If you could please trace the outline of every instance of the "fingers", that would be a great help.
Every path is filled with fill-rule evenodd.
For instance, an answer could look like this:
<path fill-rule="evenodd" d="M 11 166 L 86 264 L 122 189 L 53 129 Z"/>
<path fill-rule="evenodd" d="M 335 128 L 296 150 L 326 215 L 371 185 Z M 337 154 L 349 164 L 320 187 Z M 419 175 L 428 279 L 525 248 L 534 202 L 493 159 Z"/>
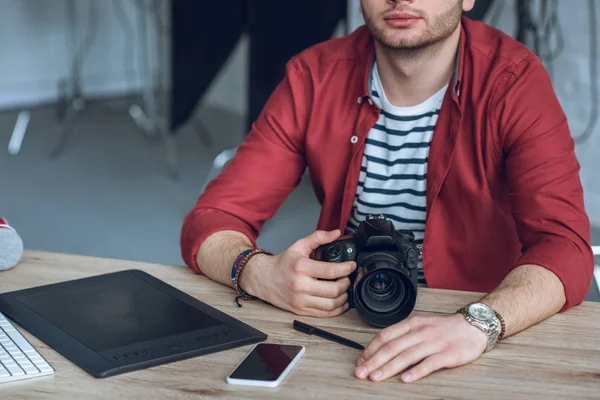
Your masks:
<path fill-rule="evenodd" d="M 330 231 L 317 230 L 308 236 L 297 241 L 290 247 L 298 251 L 299 251 L 306 256 L 309 256 L 311 252 L 321 245 L 329 243 L 337 239 L 341 235 L 341 231 L 337 228 L 336 230 Z"/>
<path fill-rule="evenodd" d="M 382 367 L 386 373 L 390 367 L 386 367 L 387 363 L 392 363 L 392 367 L 400 364 L 400 361 L 405 358 L 406 354 L 404 354 L 422 343 L 423 339 L 421 334 L 417 332 L 413 332 L 389 341 L 380 346 L 376 352 L 369 358 L 364 358 L 364 362 L 356 368 L 355 373 L 357 378 L 363 379 L 369 376 L 379 380 L 378 375 L 381 375 Z M 403 368 L 409 367 L 410 363 Z M 421 361 L 417 359 L 415 362 Z M 394 360 L 399 357 L 399 360 Z"/>
<path fill-rule="evenodd" d="M 401 380 L 406 383 L 415 381 L 425 377 L 438 370 L 450 367 L 452 364 L 451 356 L 446 352 L 443 352 L 434 354 L 426 358 L 421 362 L 401 375 Z"/>
<path fill-rule="evenodd" d="M 292 309 L 296 313 L 301 309 L 316 309 L 328 312 L 344 306 L 348 299 L 347 289 L 349 285 L 349 279 L 345 278 L 339 281 L 332 282 L 330 281 L 319 281 L 306 277 L 302 277 L 292 282 L 291 290 L 288 296 Z"/>
<path fill-rule="evenodd" d="M 345 304 L 335 309 L 328 311 L 320 309 L 310 308 L 305 308 L 295 311 L 294 312 L 298 315 L 314 317 L 321 318 L 326 318 L 335 317 L 340 315 L 344 313 L 350 306 L 346 303 Z"/>
<path fill-rule="evenodd" d="M 314 279 L 307 286 L 307 294 L 318 297 L 329 298 L 331 299 L 336 298 L 347 292 L 350 285 L 350 280 L 346 277 L 336 280 L 338 281 L 321 281 Z"/>
<path fill-rule="evenodd" d="M 385 364 L 370 373 L 369 378 L 374 381 L 381 381 L 393 376 L 405 370 L 409 367 L 418 363 L 430 356 L 437 353 L 437 349 L 430 343 L 422 343 L 405 350 L 398 354 Z"/>
<path fill-rule="evenodd" d="M 313 296 L 307 296 L 305 302 L 306 300 L 306 307 L 311 308 L 318 309 L 326 311 L 330 311 L 338 308 L 346 303 L 348 299 L 348 295 L 345 291 L 341 296 L 333 299 Z"/>
<path fill-rule="evenodd" d="M 340 263 L 332 263 L 313 260 L 309 258 L 303 258 L 296 263 L 295 268 L 296 272 L 300 274 L 315 278 L 326 279 L 331 280 L 346 277 L 356 269 L 356 263 L 351 261 Z"/>
<path fill-rule="evenodd" d="M 412 328 L 417 326 L 422 321 L 417 317 L 410 317 L 410 318 L 388 327 L 380 331 L 369 344 L 365 349 L 361 355 L 358 363 L 360 364 L 370 359 L 384 344 L 392 341 L 409 333 Z"/>

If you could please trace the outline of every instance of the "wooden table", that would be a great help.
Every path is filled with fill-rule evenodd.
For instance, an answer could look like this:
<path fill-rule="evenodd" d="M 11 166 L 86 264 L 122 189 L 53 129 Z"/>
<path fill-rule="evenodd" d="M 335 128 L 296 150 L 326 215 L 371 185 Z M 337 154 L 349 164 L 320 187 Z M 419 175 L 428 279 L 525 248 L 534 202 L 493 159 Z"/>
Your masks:
<path fill-rule="evenodd" d="M 224 379 L 252 346 L 243 347 L 103 379 L 95 379 L 28 333 L 24 334 L 57 371 L 54 376 L 0 384 L 1 399 L 130 399 L 268 398 L 289 399 L 312 398 L 334 399 L 343 398 L 361 399 L 380 398 L 409 399 L 538 399 L 563 398 L 567 399 L 600 398 L 600 303 L 586 303 L 535 326 L 498 344 L 496 348 L 468 366 L 438 372 L 416 383 L 404 384 L 396 378 L 377 383 L 355 379 L 353 373 L 359 351 L 344 347 L 317 337 L 300 334 L 290 327 L 295 316 L 258 301 L 243 303 L 243 308 L 236 308 L 232 290 L 194 274 L 188 268 L 28 251 L 17 267 L 0 273 L 0 293 L 127 269 L 140 269 L 257 328 L 268 334 L 268 342 L 306 345 L 306 354 L 278 389 L 231 386 Z M 428 289 L 420 289 L 415 314 L 451 314 L 460 306 L 480 298 L 480 294 L 475 293 Z M 377 330 L 366 324 L 351 310 L 342 316 L 330 319 L 301 319 L 365 344 L 369 342 Z"/>

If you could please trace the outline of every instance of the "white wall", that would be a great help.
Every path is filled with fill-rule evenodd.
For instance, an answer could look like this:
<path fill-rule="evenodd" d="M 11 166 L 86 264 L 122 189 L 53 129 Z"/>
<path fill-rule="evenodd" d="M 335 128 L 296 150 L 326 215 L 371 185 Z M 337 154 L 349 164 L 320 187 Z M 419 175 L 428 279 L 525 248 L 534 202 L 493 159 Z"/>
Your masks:
<path fill-rule="evenodd" d="M 67 38 L 69 30 L 66 14 L 66 1 L 62 0 L 41 1 L 37 0 L 0 0 L 0 49 L 2 49 L 2 61 L 0 65 L 0 107 L 7 107 L 51 101 L 56 99 L 59 80 L 67 78 L 71 70 L 70 53 Z M 137 83 L 127 80 L 126 71 L 133 72 L 137 67 L 137 57 L 133 57 L 127 65 L 123 53 L 126 43 L 119 25 L 114 17 L 112 0 L 94 1 L 95 18 L 98 18 L 98 29 L 96 37 L 85 60 L 82 73 L 82 88 L 86 94 L 95 95 L 113 94 L 130 91 Z M 90 0 L 76 0 L 79 39 L 82 39 L 90 24 Z M 135 16 L 133 2 L 120 0 L 123 9 L 131 21 Z"/>
<path fill-rule="evenodd" d="M 0 0 L 0 47 L 2 51 L 0 65 L 0 109 L 20 107 L 55 101 L 57 97 L 59 81 L 70 77 L 72 53 L 68 40 L 70 30 L 67 15 L 67 0 Z M 152 23 L 152 8 L 140 9 L 134 0 L 75 0 L 78 26 L 77 33 L 79 43 L 83 41 L 91 26 L 90 11 L 94 11 L 98 29 L 82 68 L 82 92 L 90 97 L 128 94 L 140 89 L 140 65 L 141 36 L 140 13 L 145 12 Z M 245 113 L 245 96 L 238 93 L 239 88 L 244 88 L 247 74 L 244 62 L 247 52 L 247 40 L 243 38 L 208 94 L 206 102 L 240 114 Z M 125 35 L 115 7 L 120 7 L 127 19 L 127 25 L 134 31 Z M 149 25 L 150 48 L 152 49 L 155 25 Z M 143 0 L 148 5 L 150 0 Z"/>

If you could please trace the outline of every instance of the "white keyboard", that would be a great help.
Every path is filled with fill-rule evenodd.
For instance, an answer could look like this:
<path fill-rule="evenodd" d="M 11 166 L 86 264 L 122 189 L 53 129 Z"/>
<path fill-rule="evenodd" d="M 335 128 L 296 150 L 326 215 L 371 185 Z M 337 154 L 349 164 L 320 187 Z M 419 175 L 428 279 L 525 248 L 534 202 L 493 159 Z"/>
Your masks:
<path fill-rule="evenodd" d="M 46 361 L 4 315 L 0 312 L 0 383 L 8 382 L 53 374 L 54 370 Z"/>

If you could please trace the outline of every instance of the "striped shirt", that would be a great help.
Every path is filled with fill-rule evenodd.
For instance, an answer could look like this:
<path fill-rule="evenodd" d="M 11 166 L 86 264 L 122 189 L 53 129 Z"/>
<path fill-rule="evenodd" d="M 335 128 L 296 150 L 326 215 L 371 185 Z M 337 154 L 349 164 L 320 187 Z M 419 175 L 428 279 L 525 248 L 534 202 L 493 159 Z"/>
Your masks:
<path fill-rule="evenodd" d="M 418 244 L 422 244 L 424 235 L 426 212 L 426 178 L 428 157 L 431 140 L 441 107 L 447 86 L 419 105 L 408 107 L 398 107 L 391 104 L 386 98 L 375 62 L 371 71 L 370 89 L 372 99 L 381 110 L 379 118 L 369 133 L 366 142 L 356 195 L 347 228 L 351 233 L 355 231 L 359 223 L 369 214 L 382 215 L 393 221 L 395 229 L 407 229 L 413 231 Z"/>

